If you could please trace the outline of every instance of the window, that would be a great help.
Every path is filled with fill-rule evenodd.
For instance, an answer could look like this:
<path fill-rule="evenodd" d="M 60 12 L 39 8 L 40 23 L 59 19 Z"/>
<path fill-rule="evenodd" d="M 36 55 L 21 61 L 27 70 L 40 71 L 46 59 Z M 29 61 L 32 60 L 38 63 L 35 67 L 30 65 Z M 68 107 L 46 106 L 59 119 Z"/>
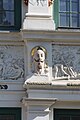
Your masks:
<path fill-rule="evenodd" d="M 17 108 L 13 107 L 15 108 L 11 108 L 7 107 L 9 108 L 0 108 L 0 120 L 21 120 L 21 108 Z"/>
<path fill-rule="evenodd" d="M 56 25 L 56 27 L 73 28 L 80 28 L 80 0 L 54 0 L 54 18 Z"/>
<path fill-rule="evenodd" d="M 21 25 L 21 2 L 20 4 L 21 0 L 0 0 L 0 30 L 19 30 Z"/>
<path fill-rule="evenodd" d="M 80 110 L 76 109 L 54 109 L 54 120 L 80 120 Z"/>

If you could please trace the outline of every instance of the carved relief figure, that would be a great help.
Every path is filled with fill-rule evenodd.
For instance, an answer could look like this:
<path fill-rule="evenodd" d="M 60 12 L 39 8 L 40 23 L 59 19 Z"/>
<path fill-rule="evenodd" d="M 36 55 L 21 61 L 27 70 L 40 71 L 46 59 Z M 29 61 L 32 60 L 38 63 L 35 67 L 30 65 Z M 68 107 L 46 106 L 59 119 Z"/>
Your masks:
<path fill-rule="evenodd" d="M 37 0 L 37 7 L 39 5 L 44 6 L 44 5 L 46 1 L 47 0 Z"/>
<path fill-rule="evenodd" d="M 54 79 L 64 79 L 64 77 L 68 78 L 69 79 L 80 79 L 80 46 L 71 46 L 65 45 L 67 46 L 63 45 L 52 45 L 52 49 L 53 47 L 52 52 L 52 54 L 53 58 L 52 56 L 53 70 L 53 75 Z"/>
<path fill-rule="evenodd" d="M 42 47 L 39 46 L 35 48 L 32 50 L 32 60 L 33 64 L 32 65 L 32 69 L 33 73 L 42 74 L 46 74 L 48 72 L 48 68 L 45 61 L 46 59 L 46 50 Z"/>
<path fill-rule="evenodd" d="M 23 79 L 24 75 L 24 63 L 22 51 L 23 48 L 19 47 L 11 46 L 0 46 L 0 79 L 6 80 L 7 79 L 15 80 L 22 79 Z"/>
<path fill-rule="evenodd" d="M 47 1 L 45 0 L 30 0 L 29 3 L 34 6 L 38 6 L 43 7 L 47 5 Z"/>
<path fill-rule="evenodd" d="M 24 74 L 23 69 L 22 68 L 17 65 L 19 64 L 17 64 L 15 59 L 13 59 L 10 64 L 9 63 L 6 67 L 4 78 L 4 79 L 8 79 L 17 80 L 18 78 L 22 78 Z"/>
<path fill-rule="evenodd" d="M 58 78 L 62 77 L 60 78 L 64 77 L 62 78 L 67 77 L 68 79 L 72 78 L 77 77 L 77 73 L 75 72 L 74 71 L 72 67 L 68 67 L 64 66 L 61 64 L 57 64 L 55 65 L 54 66 L 53 70 L 54 74 L 54 78 Z"/>

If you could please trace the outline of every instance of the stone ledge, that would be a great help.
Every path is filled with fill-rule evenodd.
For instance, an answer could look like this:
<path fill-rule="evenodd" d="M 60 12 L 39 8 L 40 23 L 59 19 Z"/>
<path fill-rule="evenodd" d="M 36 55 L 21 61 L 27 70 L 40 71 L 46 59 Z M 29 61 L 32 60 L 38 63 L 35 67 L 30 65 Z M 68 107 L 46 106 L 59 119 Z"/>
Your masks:
<path fill-rule="evenodd" d="M 14 42 L 12 41 L 16 42 L 19 41 L 23 41 L 22 38 L 21 32 L 16 32 L 18 31 L 13 32 L 7 31 L 0 31 L 0 41 L 7 41 Z"/>
<path fill-rule="evenodd" d="M 71 31 L 73 30 L 69 31 L 65 30 L 65 31 L 51 30 L 40 30 L 36 29 L 38 30 L 29 29 L 31 30 L 27 29 L 21 29 L 21 30 L 23 37 L 24 41 L 29 41 L 27 42 L 32 41 L 33 42 L 34 41 L 38 41 L 39 42 L 40 41 L 45 42 L 43 41 L 53 42 L 53 44 L 63 44 L 76 45 L 80 45 L 80 31 L 75 32 L 77 31 Z"/>
<path fill-rule="evenodd" d="M 48 98 L 44 99 L 38 98 L 29 98 L 23 97 L 21 101 L 26 107 L 27 103 L 29 105 L 42 105 L 46 106 L 44 105 L 50 106 L 56 102 L 57 100 L 57 98 L 51 98 L 53 99 Z"/>
<path fill-rule="evenodd" d="M 32 80 L 33 81 L 26 80 L 26 81 L 23 86 L 24 88 L 29 89 L 43 89 L 41 88 L 48 89 L 80 89 L 80 80 L 58 80 L 54 81 L 56 80 L 50 81 L 46 80 L 48 81 L 42 80 L 44 81 Z"/>

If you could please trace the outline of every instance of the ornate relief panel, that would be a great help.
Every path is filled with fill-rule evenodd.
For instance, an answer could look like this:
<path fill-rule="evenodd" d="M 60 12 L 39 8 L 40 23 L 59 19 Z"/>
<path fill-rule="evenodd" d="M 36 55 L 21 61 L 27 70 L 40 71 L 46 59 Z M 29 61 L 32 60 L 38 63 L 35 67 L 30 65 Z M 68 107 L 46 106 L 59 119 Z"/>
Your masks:
<path fill-rule="evenodd" d="M 3 80 L 1 79 L 6 80 L 7 79 L 8 80 L 9 79 L 14 80 L 23 79 L 24 77 L 24 57 L 23 50 L 23 46 L 0 46 L 0 79 Z"/>
<path fill-rule="evenodd" d="M 54 79 L 63 79 L 65 78 L 70 79 L 74 79 L 72 78 L 76 79 L 80 78 L 80 46 L 63 45 L 52 45 L 52 71 Z"/>

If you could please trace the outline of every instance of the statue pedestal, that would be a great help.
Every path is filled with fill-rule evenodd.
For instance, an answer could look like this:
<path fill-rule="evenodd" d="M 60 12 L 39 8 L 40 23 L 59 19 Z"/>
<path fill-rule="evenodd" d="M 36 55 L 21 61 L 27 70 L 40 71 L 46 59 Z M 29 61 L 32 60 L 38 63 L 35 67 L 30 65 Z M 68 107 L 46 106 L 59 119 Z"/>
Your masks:
<path fill-rule="evenodd" d="M 23 24 L 23 29 L 32 30 L 54 30 L 55 28 L 54 22 L 51 15 L 49 11 L 48 2 L 48 0 L 29 0 L 28 5 L 28 13 L 25 14 L 25 16 Z"/>
<path fill-rule="evenodd" d="M 55 30 L 55 28 L 54 21 L 52 20 L 50 15 L 48 13 L 47 15 L 41 14 L 37 13 L 39 14 L 31 14 L 27 13 L 23 23 L 23 29 L 32 30 Z"/>
<path fill-rule="evenodd" d="M 46 75 L 34 75 L 32 76 L 28 76 L 26 79 L 25 83 L 24 84 L 24 88 L 25 88 L 29 85 L 40 85 L 38 84 L 43 85 L 50 84 L 51 83 L 48 76 Z"/>

